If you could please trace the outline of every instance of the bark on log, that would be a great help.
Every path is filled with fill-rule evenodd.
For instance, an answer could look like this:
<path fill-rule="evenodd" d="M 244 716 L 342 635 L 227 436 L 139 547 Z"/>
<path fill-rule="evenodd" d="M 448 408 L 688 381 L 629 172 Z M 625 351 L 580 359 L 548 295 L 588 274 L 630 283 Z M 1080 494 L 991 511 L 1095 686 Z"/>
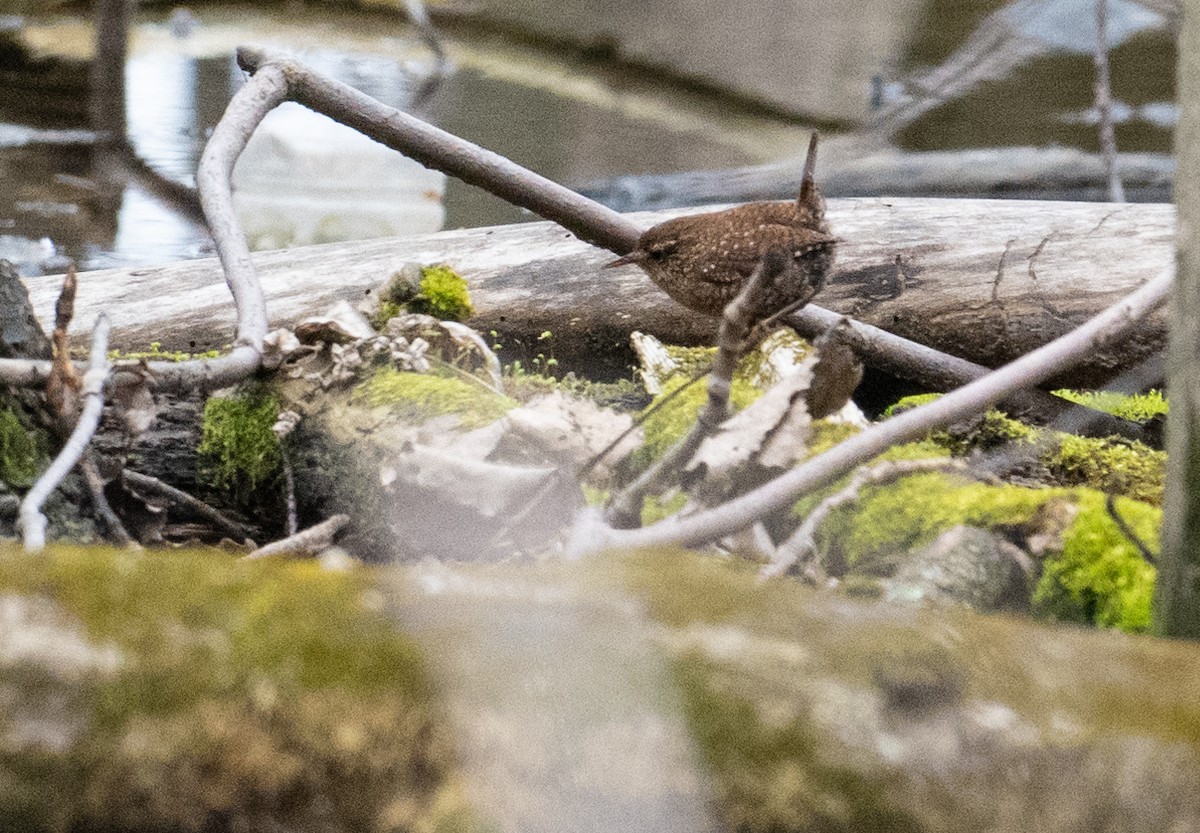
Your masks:
<path fill-rule="evenodd" d="M 903 336 L 986 366 L 1001 364 L 1065 332 L 1159 272 L 1173 257 L 1174 209 L 1169 205 L 872 198 L 830 201 L 830 220 L 841 243 L 835 274 L 816 302 Z M 405 262 L 448 263 L 469 280 L 477 313 L 471 323 L 479 329 L 534 336 L 549 329 L 554 352 L 564 365 L 615 350 L 623 357 L 629 331 L 639 329 L 679 343 L 711 342 L 717 323 L 676 305 L 637 269 L 602 270 L 611 256 L 547 222 L 448 232 L 414 238 L 350 242 L 256 255 L 274 327 L 287 324 L 343 298 L 357 303 Z M 141 348 L 155 340 L 170 348 L 199 350 L 222 346 L 232 339 L 233 308 L 214 259 L 153 268 L 86 273 L 80 279 L 75 328 L 84 339 L 97 311 L 106 310 L 114 320 L 114 342 L 122 348 Z M 1100 383 L 1162 349 L 1166 322 L 1161 314 L 1148 321 L 1135 340 L 1056 381 L 1080 386 Z M 61 280 L 39 278 L 28 285 L 35 309 L 47 320 Z M 645 227 L 682 211 L 632 215 L 632 220 Z"/>

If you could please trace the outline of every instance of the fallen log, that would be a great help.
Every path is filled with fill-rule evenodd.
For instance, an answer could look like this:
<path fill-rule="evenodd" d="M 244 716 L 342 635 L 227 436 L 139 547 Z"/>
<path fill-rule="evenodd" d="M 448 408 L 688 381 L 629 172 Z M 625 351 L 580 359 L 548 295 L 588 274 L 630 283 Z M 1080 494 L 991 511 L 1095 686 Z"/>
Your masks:
<path fill-rule="evenodd" d="M 926 831 L 1015 830 L 1072 833 L 1194 830 L 1200 819 L 1200 709 L 1195 696 L 1200 656 L 1190 643 L 1119 636 L 963 611 L 858 603 L 784 583 L 762 584 L 734 563 L 658 551 L 636 558 L 602 557 L 570 564 L 362 569 L 347 575 L 264 560 L 231 565 L 212 555 L 54 550 L 34 560 L 0 549 L 0 682 L 6 694 L 0 827 L 7 830 L 117 829 L 131 831 L 202 829 L 417 829 L 701 831 L 855 830 Z M 97 606 L 96 588 L 128 603 Z"/>
<path fill-rule="evenodd" d="M 831 283 L 816 300 L 824 306 L 902 336 L 989 367 L 1004 363 L 1066 332 L 1162 270 L 1173 259 L 1174 209 L 1166 205 L 967 200 L 866 198 L 831 201 L 829 215 L 835 233 L 843 240 Z M 548 222 L 454 231 L 413 238 L 349 242 L 258 254 L 254 259 L 267 296 L 272 326 L 284 326 L 340 300 L 361 301 L 405 262 L 448 263 L 469 281 L 476 310 L 473 326 L 533 340 L 546 330 L 554 334 L 549 346 L 564 366 L 612 352 L 624 363 L 628 334 L 635 328 L 676 343 L 711 343 L 716 323 L 676 305 L 637 269 L 601 270 L 611 256 Z M 154 341 L 169 349 L 204 350 L 231 342 L 234 311 L 215 259 L 144 269 L 98 271 L 81 276 L 74 327 L 83 339 L 101 309 L 113 317 L 115 346 L 141 350 Z M 1165 319 L 1161 314 L 1151 318 L 1132 340 L 1053 382 L 1078 386 L 1099 384 L 1160 350 L 1165 342 Z M 41 277 L 28 283 L 35 310 L 48 321 L 62 279 Z M 643 228 L 682 211 L 630 215 Z"/>

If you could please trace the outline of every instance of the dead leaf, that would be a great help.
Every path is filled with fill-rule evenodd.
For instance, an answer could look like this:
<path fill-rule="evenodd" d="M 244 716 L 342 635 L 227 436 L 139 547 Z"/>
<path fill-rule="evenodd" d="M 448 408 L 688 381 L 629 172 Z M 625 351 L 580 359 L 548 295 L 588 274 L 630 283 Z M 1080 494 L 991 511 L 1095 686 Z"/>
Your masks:
<path fill-rule="evenodd" d="M 552 459 L 567 463 L 576 469 L 582 468 L 633 426 L 632 417 L 599 406 L 589 400 L 571 397 L 558 390 L 508 412 L 507 420 L 514 436 L 534 446 Z M 641 434 L 640 430 L 631 432 L 593 469 L 598 479 L 604 480 L 611 475 L 611 466 L 641 444 Z"/>
<path fill-rule="evenodd" d="M 812 380 L 812 369 L 816 359 L 808 359 L 798 365 L 793 373 L 774 386 L 753 403 L 723 423 L 715 433 L 705 439 L 685 471 L 708 483 L 702 490 L 708 493 L 729 491 L 731 485 L 741 480 L 741 472 L 749 466 L 771 469 L 787 468 L 806 455 L 811 420 L 804 399 Z"/>
<path fill-rule="evenodd" d="M 295 336 L 303 344 L 331 343 L 342 344 L 373 337 L 377 335 L 367 318 L 351 306 L 347 301 L 341 300 L 332 305 L 325 313 L 308 317 L 299 322 L 295 328 Z"/>

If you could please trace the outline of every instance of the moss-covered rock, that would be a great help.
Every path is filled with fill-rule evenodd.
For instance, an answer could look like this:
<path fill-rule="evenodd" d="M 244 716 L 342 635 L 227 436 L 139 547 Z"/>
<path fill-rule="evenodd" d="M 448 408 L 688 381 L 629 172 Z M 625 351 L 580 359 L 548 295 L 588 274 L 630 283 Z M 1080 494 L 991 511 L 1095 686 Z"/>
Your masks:
<path fill-rule="evenodd" d="M 450 782 L 451 751 L 417 647 L 372 609 L 360 576 L 323 571 L 314 564 L 233 563 L 223 554 L 192 552 L 159 554 L 52 548 L 36 559 L 11 549 L 0 550 L 0 684 L 6 706 L 0 714 L 0 830 L 198 831 L 272 829 L 343 831 L 433 830 L 460 807 Z"/>
<path fill-rule="evenodd" d="M 828 572 L 841 577 L 888 577 L 917 550 L 958 525 L 1012 532 L 1021 544 L 1042 531 L 1039 517 L 1050 504 L 1062 502 L 1072 507 L 1069 521 L 1050 537 L 1054 542 L 1044 556 L 1029 604 L 1036 614 L 1078 623 L 1138 632 L 1148 629 L 1155 574 L 1135 542 L 1125 535 L 1106 509 L 1106 495 L 1093 489 L 1033 488 L 1011 485 L 991 485 L 935 472 L 912 475 L 887 485 L 864 488 L 858 500 L 832 512 L 817 534 L 818 545 Z M 1118 510 L 1143 544 L 1157 552 L 1157 531 L 1162 512 L 1158 507 L 1132 500 L 1118 499 Z M 804 501 L 806 512 L 817 498 Z"/>
<path fill-rule="evenodd" d="M 1084 485 L 1100 490 L 1157 505 L 1161 504 L 1165 480 L 1166 454 L 1136 441 L 1125 441 L 1117 438 L 1103 439 L 1063 435 L 1058 447 L 1043 456 L 1043 461 L 1057 482 L 1067 485 Z"/>
<path fill-rule="evenodd" d="M 391 367 L 378 370 L 367 379 L 356 391 L 352 401 L 360 401 L 372 407 L 387 406 L 393 414 L 408 422 L 417 423 L 448 414 L 457 415 L 465 426 L 474 427 L 488 423 L 501 417 L 518 404 L 515 400 L 499 395 L 482 385 L 453 377 L 399 371 Z"/>
<path fill-rule="evenodd" d="M 1045 501 L 1056 494 L 1053 490 L 1033 489 L 1017 486 L 994 486 L 938 472 L 913 475 L 885 485 L 864 488 L 860 499 L 853 504 L 833 512 L 820 530 L 818 541 L 826 555 L 830 570 L 836 574 L 848 571 L 870 575 L 889 575 L 906 552 L 925 545 L 950 528 L 962 525 L 986 527 L 1018 524 L 1028 520 Z"/>
<path fill-rule="evenodd" d="M 1046 560 L 1032 600 L 1035 612 L 1061 620 L 1120 629 L 1129 632 L 1148 632 L 1150 625 L 1152 600 L 1156 571 L 1108 512 L 1104 495 L 1090 490 L 1081 490 L 1075 496 L 1080 513 L 1065 534 L 1061 555 Z M 1158 552 L 1161 510 L 1136 501 L 1119 499 L 1113 506 L 1141 542 L 1154 552 Z"/>
<path fill-rule="evenodd" d="M 1199 669 L 1196 652 L 1181 643 L 1106 638 L 1080 629 L 1050 628 L 1013 617 L 971 615 L 967 611 L 921 610 L 835 600 L 787 582 L 756 582 L 752 568 L 739 563 L 655 551 L 627 561 L 627 585 L 669 634 L 662 639 L 674 660 L 687 713 L 718 793 L 716 808 L 725 829 L 744 831 L 877 831 L 975 830 L 1003 817 L 1013 830 L 1029 826 L 1058 833 L 1087 833 L 1100 828 L 1154 830 L 1182 799 L 1190 819 L 1200 806 L 1191 796 L 1200 767 L 1200 715 L 1192 692 Z M 1156 785 L 1126 792 L 1118 786 L 1144 778 Z M 1159 753 L 1173 762 L 1164 768 Z"/>

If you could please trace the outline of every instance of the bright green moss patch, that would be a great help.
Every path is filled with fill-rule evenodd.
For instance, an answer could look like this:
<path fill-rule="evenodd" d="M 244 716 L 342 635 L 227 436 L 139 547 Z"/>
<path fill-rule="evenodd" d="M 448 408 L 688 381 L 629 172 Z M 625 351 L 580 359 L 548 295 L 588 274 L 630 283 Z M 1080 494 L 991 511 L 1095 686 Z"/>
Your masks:
<path fill-rule="evenodd" d="M 224 829 L 360 831 L 435 829 L 440 814 L 455 810 L 449 744 L 418 649 L 364 602 L 366 587 L 357 575 L 324 571 L 312 563 L 232 563 L 226 555 L 197 552 L 141 553 L 53 548 L 35 559 L 11 549 L 0 550 L 0 594 L 23 636 L 23 663 L 0 665 L 0 687 L 7 693 L 0 734 L 0 773 L 6 788 L 0 806 L 0 829 L 31 831 L 90 830 L 123 831 Z M 50 717 L 46 704 L 53 704 L 52 730 L 43 728 L 40 741 L 14 741 L 19 729 Z"/>
<path fill-rule="evenodd" d="M 883 417 L 887 418 L 931 402 L 939 398 L 944 394 L 936 393 L 927 393 L 925 394 L 917 394 L 904 397 L 886 408 L 883 413 Z"/>
<path fill-rule="evenodd" d="M 893 483 L 864 489 L 860 500 L 850 506 L 833 512 L 820 531 L 818 541 L 834 567 L 846 567 L 865 574 L 889 574 L 897 555 L 930 542 L 941 532 L 960 524 L 988 527 L 998 524 L 1016 524 L 1028 520 L 1040 505 L 1057 492 L 1047 489 L 1032 489 L 1015 486 L 993 486 L 935 472 L 912 475 Z"/>
<path fill-rule="evenodd" d="M 265 389 L 256 387 L 227 398 L 213 397 L 206 402 L 203 416 L 201 440 L 199 445 L 201 481 L 225 493 L 238 505 L 249 505 L 259 490 L 272 485 L 281 470 L 282 458 L 278 440 L 271 429 L 278 417 L 279 407 L 277 399 Z"/>
<path fill-rule="evenodd" d="M 26 487 L 32 485 L 47 459 L 46 437 L 43 432 L 30 429 L 14 411 L 8 408 L 0 408 L 0 481 L 12 487 Z"/>
<path fill-rule="evenodd" d="M 463 321 L 473 313 L 466 280 L 445 265 L 423 267 L 418 294 L 408 305 L 411 311 L 431 315 L 441 320 Z"/>
<path fill-rule="evenodd" d="M 1059 619 L 1136 632 L 1149 631 L 1155 571 L 1107 512 L 1104 495 L 1090 490 L 1080 490 L 1077 497 L 1080 513 L 1066 535 L 1062 555 L 1047 560 L 1033 597 L 1034 611 Z M 1115 508 L 1141 541 L 1154 553 L 1158 552 L 1162 510 L 1136 501 L 1117 499 Z"/>
<path fill-rule="evenodd" d="M 1162 501 L 1166 462 L 1166 453 L 1152 449 L 1140 442 L 1115 439 L 1100 439 L 1063 435 L 1059 448 L 1043 460 L 1053 476 L 1064 485 L 1085 485 L 1102 491 L 1125 496 L 1157 505 Z"/>
<path fill-rule="evenodd" d="M 413 422 L 422 422 L 446 414 L 457 414 L 465 426 L 476 427 L 489 423 L 501 417 L 519 403 L 507 397 L 500 396 L 481 385 L 457 378 L 400 371 L 390 368 L 382 368 L 374 373 L 356 392 L 355 397 L 362 397 L 371 407 L 388 406 L 403 419 Z"/>
<path fill-rule="evenodd" d="M 1075 403 L 1111 414 L 1116 417 L 1137 422 L 1144 422 L 1156 416 L 1165 415 L 1168 409 L 1168 404 L 1161 391 L 1153 390 L 1137 396 L 1106 391 L 1088 391 L 1056 390 L 1054 394 Z"/>

